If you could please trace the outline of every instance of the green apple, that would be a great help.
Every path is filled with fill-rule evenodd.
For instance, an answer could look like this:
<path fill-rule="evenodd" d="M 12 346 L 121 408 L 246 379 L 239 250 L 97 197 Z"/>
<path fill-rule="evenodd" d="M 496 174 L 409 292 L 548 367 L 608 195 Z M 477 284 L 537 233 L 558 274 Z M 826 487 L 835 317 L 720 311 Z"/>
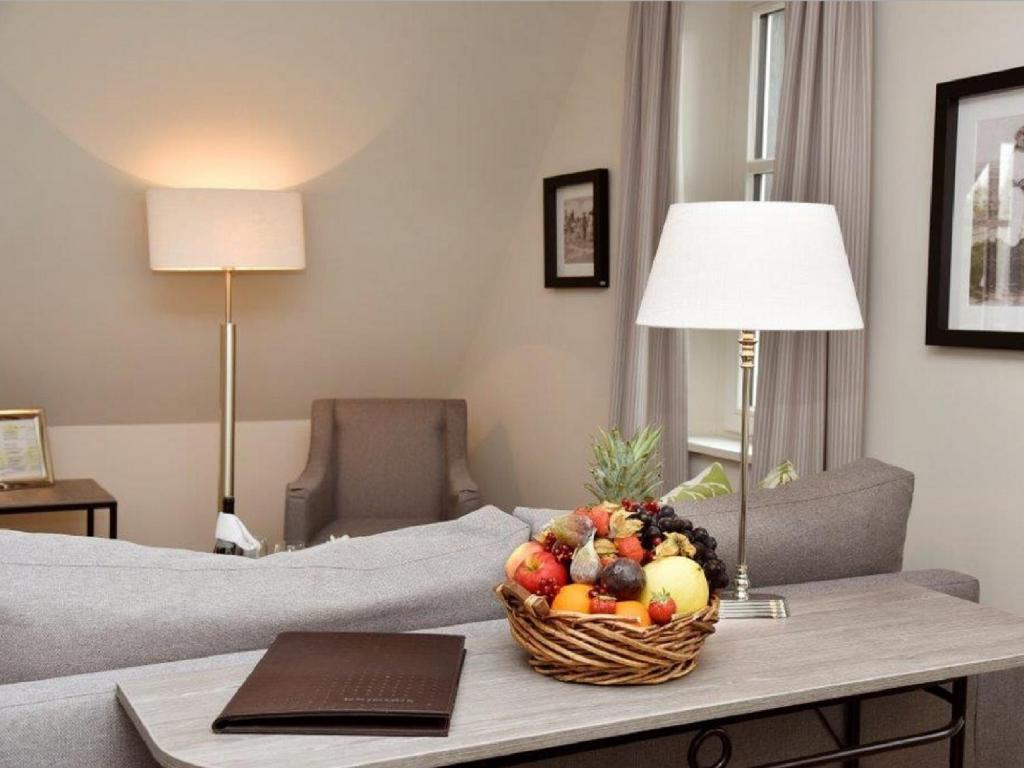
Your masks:
<path fill-rule="evenodd" d="M 664 590 L 669 593 L 676 605 L 676 614 L 690 614 L 706 606 L 709 600 L 709 586 L 701 566 L 692 559 L 681 556 L 670 556 L 655 560 L 644 566 L 645 578 L 645 586 L 638 600 L 646 607 L 650 603 L 652 596 Z"/>

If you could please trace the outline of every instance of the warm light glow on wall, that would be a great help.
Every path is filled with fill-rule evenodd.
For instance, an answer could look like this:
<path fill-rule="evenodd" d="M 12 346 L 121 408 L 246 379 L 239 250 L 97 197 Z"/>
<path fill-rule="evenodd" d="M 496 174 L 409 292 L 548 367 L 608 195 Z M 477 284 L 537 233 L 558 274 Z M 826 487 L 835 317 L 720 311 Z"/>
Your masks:
<path fill-rule="evenodd" d="M 148 141 L 144 141 L 130 154 L 118 160 L 124 169 L 150 183 L 170 187 L 241 189 L 283 189 L 297 185 L 327 170 L 335 164 L 336 158 L 317 158 L 315 152 L 295 147 L 289 138 L 249 128 L 237 130 L 230 128 L 169 133 L 161 132 Z"/>
<path fill-rule="evenodd" d="M 244 8 L 231 3 L 158 3 L 4 4 L 0 29 L 0 90 L 20 100 L 62 135 L 98 159 L 154 186 L 278 189 L 292 187 L 328 172 L 364 149 L 388 128 L 427 75 L 416 62 L 437 54 L 417 51 L 447 45 L 424 27 L 399 57 L 378 42 L 402 18 L 394 9 L 355 4 L 256 3 Z"/>

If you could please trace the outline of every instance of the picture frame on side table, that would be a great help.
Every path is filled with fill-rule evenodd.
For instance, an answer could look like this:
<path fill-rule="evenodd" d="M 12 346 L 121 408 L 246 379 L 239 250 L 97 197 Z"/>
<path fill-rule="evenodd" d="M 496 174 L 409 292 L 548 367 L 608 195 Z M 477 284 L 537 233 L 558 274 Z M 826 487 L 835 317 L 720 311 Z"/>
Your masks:
<path fill-rule="evenodd" d="M 926 331 L 926 345 L 1024 350 L 1024 67 L 937 84 L 936 99 Z"/>
<path fill-rule="evenodd" d="M 52 485 L 54 480 L 48 441 L 45 414 L 42 408 L 0 410 L 0 491 L 17 488 Z"/>
<path fill-rule="evenodd" d="M 594 169 L 544 178 L 544 260 L 545 288 L 609 287 L 609 206 L 607 169 Z"/>

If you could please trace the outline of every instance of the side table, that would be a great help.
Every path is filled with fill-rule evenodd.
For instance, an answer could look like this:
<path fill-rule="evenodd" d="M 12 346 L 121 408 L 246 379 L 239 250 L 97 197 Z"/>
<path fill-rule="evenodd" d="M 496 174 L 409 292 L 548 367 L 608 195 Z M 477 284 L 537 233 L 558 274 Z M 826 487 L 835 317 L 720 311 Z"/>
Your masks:
<path fill-rule="evenodd" d="M 87 512 L 87 535 L 91 537 L 95 535 L 95 510 L 100 509 L 107 509 L 109 522 L 108 533 L 110 539 L 117 539 L 117 500 L 92 479 L 72 479 L 70 480 L 58 480 L 49 486 L 19 488 L 0 491 L 0 515 L 83 510 Z"/>

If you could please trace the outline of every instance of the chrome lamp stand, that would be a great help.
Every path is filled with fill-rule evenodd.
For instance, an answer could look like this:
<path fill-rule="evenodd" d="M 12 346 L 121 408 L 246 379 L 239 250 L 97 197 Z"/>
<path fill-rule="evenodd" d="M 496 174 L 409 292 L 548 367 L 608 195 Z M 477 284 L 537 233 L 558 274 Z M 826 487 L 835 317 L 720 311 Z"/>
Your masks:
<path fill-rule="evenodd" d="M 740 363 L 742 375 L 741 394 L 742 403 L 740 479 L 740 503 L 737 570 L 734 579 L 734 588 L 721 594 L 720 617 L 724 619 L 741 618 L 786 618 L 788 614 L 785 598 L 777 595 L 751 592 L 746 556 L 746 535 L 749 457 L 750 453 L 750 411 L 753 370 L 757 338 L 754 331 L 744 330 L 739 334 Z"/>

